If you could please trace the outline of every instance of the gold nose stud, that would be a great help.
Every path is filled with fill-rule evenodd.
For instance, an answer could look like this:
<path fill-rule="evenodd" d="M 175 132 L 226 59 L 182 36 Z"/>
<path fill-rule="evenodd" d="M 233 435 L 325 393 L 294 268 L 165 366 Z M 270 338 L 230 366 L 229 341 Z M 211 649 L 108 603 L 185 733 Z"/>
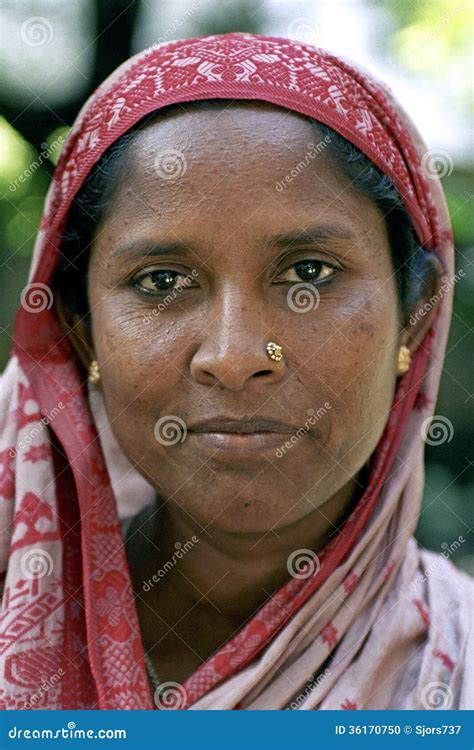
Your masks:
<path fill-rule="evenodd" d="M 266 346 L 266 350 L 268 355 L 272 360 L 276 361 L 280 361 L 283 357 L 282 347 L 273 342 L 269 342 Z"/>

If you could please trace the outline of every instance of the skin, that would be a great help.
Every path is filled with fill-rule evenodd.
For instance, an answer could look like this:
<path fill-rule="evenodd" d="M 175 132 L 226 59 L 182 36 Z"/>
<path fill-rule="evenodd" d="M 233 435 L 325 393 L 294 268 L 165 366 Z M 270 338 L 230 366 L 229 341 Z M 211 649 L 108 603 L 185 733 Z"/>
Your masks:
<path fill-rule="evenodd" d="M 245 622 L 288 577 L 287 558 L 296 549 L 320 550 L 341 525 L 363 492 L 367 463 L 385 428 L 396 384 L 398 347 L 407 343 L 413 353 L 430 324 L 434 309 L 412 326 L 403 327 L 398 310 L 396 286 L 385 221 L 373 202 L 349 185 L 324 148 L 280 191 L 275 186 L 304 158 L 315 139 L 311 125 L 299 115 L 262 103 L 237 103 L 217 111 L 184 111 L 160 117 L 137 136 L 127 154 L 127 173 L 94 236 L 89 271 L 90 324 L 68 314 L 59 301 L 59 310 L 81 360 L 98 359 L 107 412 L 114 432 L 125 453 L 157 491 L 156 515 L 131 538 L 127 549 L 145 650 L 149 651 L 161 679 L 183 681 Z M 289 422 L 295 432 L 326 402 L 331 406 L 282 457 L 236 456 L 205 446 L 189 431 L 185 441 L 166 446 L 153 437 L 158 418 L 177 415 L 186 425 L 218 414 L 260 415 Z M 287 300 L 289 288 L 308 279 L 297 274 L 294 263 L 315 260 L 314 279 L 333 274 L 331 283 L 319 286 L 319 304 L 305 313 L 294 312 Z M 152 314 L 169 290 L 156 297 L 136 289 L 137 274 L 147 289 L 156 288 L 143 271 L 167 269 L 183 274 L 177 281 L 196 271 L 192 284 L 156 314 Z M 157 154 L 170 148 L 185 154 L 186 171 L 175 179 L 165 179 L 154 167 Z M 174 554 L 176 542 L 184 543 L 196 534 L 200 541 L 146 594 L 141 587 Z M 353 233 L 353 239 L 310 240 L 323 224 Z M 143 245 L 179 243 L 186 252 L 143 257 Z M 283 346 L 284 362 L 273 362 L 265 353 L 268 340 Z M 275 238 L 307 230 L 310 239 L 279 243 Z M 134 243 L 135 254 L 118 251 Z"/>

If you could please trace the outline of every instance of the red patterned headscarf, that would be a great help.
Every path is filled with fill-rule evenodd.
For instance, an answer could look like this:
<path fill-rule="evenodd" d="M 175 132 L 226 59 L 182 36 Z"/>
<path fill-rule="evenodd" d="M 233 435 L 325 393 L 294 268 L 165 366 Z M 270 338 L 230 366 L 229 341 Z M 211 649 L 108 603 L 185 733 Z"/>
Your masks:
<path fill-rule="evenodd" d="M 148 113 L 173 103 L 212 98 L 262 100 L 313 117 L 344 135 L 394 181 L 425 251 L 439 254 L 449 278 L 455 273 L 452 236 L 444 195 L 429 154 L 416 129 L 384 83 L 332 53 L 285 39 L 233 33 L 161 44 L 128 59 L 97 90 L 82 109 L 64 146 L 47 199 L 28 281 L 15 321 L 13 353 L 1 380 L 0 435 L 0 571 L 3 577 L 0 643 L 0 698 L 5 708 L 144 709 L 155 708 L 147 678 L 138 620 L 120 525 L 121 511 L 117 479 L 118 445 L 107 453 L 106 431 L 98 428 L 100 406 L 92 407 L 68 339 L 55 311 L 50 288 L 69 207 L 92 167 L 111 144 Z M 422 428 L 433 414 L 451 317 L 452 285 L 446 287 L 430 330 L 415 353 L 410 370 L 398 380 L 388 424 L 370 461 L 368 487 L 343 529 L 319 554 L 320 565 L 311 577 L 290 579 L 252 619 L 178 689 L 179 708 L 266 708 L 277 709 L 428 708 L 441 697 L 445 707 L 467 707 L 472 698 L 462 662 L 474 663 L 467 640 L 470 580 L 447 561 L 419 550 L 412 536 L 419 514 L 424 481 Z"/>

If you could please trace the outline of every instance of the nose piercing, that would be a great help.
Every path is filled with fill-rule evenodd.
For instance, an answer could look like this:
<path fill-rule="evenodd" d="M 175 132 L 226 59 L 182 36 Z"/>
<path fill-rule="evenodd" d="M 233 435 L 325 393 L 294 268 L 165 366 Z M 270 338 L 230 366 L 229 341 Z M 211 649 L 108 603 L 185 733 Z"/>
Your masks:
<path fill-rule="evenodd" d="M 275 361 L 279 361 L 283 358 L 282 347 L 273 342 L 269 342 L 266 346 L 266 350 L 268 355 L 271 359 Z"/>

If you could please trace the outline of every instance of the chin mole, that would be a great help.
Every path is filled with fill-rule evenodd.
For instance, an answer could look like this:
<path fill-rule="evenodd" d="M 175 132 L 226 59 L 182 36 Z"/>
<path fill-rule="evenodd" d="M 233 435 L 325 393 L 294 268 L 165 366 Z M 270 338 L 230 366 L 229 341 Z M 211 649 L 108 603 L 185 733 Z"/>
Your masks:
<path fill-rule="evenodd" d="M 246 501 L 245 503 L 244 501 L 244 507 L 249 507 L 250 505 L 250 501 Z"/>

